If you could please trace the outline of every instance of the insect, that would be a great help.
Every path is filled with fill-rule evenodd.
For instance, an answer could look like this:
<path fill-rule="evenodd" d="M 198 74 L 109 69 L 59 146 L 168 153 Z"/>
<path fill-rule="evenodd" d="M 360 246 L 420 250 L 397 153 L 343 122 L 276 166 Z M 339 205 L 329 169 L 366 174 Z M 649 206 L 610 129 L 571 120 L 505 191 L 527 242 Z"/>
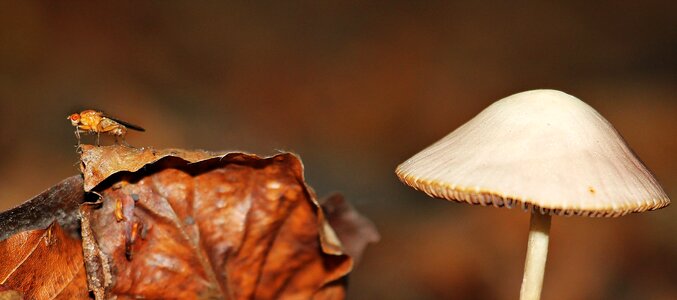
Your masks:
<path fill-rule="evenodd" d="M 143 132 L 145 130 L 140 127 L 118 119 L 113 118 L 104 114 L 103 112 L 94 110 L 85 110 L 78 113 L 73 113 L 66 118 L 70 120 L 72 125 L 76 127 L 75 134 L 78 141 L 78 146 L 80 143 L 80 133 L 96 133 L 97 135 L 96 145 L 98 146 L 101 132 L 114 136 L 117 144 L 121 142 L 124 146 L 129 146 L 125 140 L 125 136 L 127 132 L 127 128 Z"/>

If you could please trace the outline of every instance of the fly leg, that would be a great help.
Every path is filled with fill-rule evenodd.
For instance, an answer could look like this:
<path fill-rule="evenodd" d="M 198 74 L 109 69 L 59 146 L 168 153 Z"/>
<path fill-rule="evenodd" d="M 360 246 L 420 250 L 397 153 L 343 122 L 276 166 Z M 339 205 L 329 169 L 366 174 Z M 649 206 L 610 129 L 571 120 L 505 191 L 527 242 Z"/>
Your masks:
<path fill-rule="evenodd" d="M 80 138 L 81 140 L 80 133 L 80 129 L 78 128 L 76 128 L 74 133 L 78 142 L 78 146 L 80 143 Z"/>
<path fill-rule="evenodd" d="M 79 128 L 76 128 L 74 133 L 76 137 L 77 143 L 77 147 L 79 147 L 81 143 L 80 130 Z"/>
<path fill-rule="evenodd" d="M 75 145 L 76 151 L 76 152 L 81 153 L 83 153 L 82 152 L 81 133 L 85 133 L 88 131 L 85 131 L 79 128 L 76 128 L 75 132 L 74 130 L 75 137 L 76 135 L 77 144 Z"/>
<path fill-rule="evenodd" d="M 78 143 L 77 144 L 77 148 L 80 149 L 81 143 L 81 133 L 87 133 L 92 132 L 92 128 L 90 126 L 86 125 L 78 125 L 76 128 L 75 132 L 74 132 Z"/>

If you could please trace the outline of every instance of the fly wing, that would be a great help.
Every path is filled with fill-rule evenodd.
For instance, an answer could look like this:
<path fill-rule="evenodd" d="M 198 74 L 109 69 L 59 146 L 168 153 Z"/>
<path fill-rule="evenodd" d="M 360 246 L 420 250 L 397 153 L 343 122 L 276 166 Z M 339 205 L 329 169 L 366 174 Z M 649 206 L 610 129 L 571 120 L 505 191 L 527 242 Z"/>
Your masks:
<path fill-rule="evenodd" d="M 110 119 L 130 129 L 132 129 L 138 131 L 145 132 L 145 129 L 137 125 L 135 125 L 125 121 L 112 117 L 106 115 L 105 117 Z"/>

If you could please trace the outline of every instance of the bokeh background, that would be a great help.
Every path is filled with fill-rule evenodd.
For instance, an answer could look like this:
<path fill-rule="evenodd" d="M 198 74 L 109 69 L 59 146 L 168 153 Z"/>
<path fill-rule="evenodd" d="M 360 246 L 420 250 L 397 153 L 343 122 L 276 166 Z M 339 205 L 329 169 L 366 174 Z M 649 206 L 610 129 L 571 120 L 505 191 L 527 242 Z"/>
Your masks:
<path fill-rule="evenodd" d="M 381 229 L 382 242 L 369 248 L 350 280 L 350 299 L 517 299 L 527 238 L 528 214 L 518 210 L 474 207 L 429 198 L 402 185 L 393 174 L 395 166 L 465 122 L 493 101 L 514 93 L 535 88 L 557 88 L 583 99 L 610 120 L 656 176 L 674 201 L 677 195 L 677 26 L 675 1 L 526 1 L 489 3 L 444 1 L 323 1 L 277 2 L 219 1 L 191 2 L 166 1 L 98 3 L 90 1 L 2 1 L 0 9 L 0 209 L 8 209 L 78 171 L 72 129 L 65 117 L 75 110 L 92 106 L 148 129 L 146 133 L 131 133 L 128 138 L 131 145 L 249 151 L 268 155 L 280 150 L 297 152 L 304 159 L 308 181 L 321 195 L 340 190 Z M 677 299 L 677 210 L 671 208 L 613 219 L 554 217 L 543 299 Z"/>

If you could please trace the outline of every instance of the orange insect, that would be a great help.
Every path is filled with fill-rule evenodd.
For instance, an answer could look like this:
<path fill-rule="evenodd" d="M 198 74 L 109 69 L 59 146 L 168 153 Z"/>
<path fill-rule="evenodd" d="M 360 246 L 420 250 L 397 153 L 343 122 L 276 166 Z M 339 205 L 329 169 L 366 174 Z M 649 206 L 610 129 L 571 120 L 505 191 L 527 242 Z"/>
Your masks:
<path fill-rule="evenodd" d="M 107 116 L 102 111 L 89 110 L 85 110 L 81 112 L 72 114 L 66 118 L 70 120 L 72 125 L 76 127 L 75 134 L 78 141 L 78 146 L 80 143 L 80 133 L 97 133 L 97 138 L 96 145 L 99 145 L 100 134 L 103 133 L 109 134 L 114 136 L 117 144 L 121 141 L 124 146 L 129 146 L 125 140 L 125 136 L 128 128 L 142 132 L 146 130 L 138 126 Z"/>
<path fill-rule="evenodd" d="M 125 241 L 125 254 L 127 261 L 131 261 L 133 257 L 133 247 L 139 235 L 142 239 L 144 239 L 144 235 L 143 233 L 145 229 L 143 223 L 137 222 L 133 222 L 130 232 Z"/>

